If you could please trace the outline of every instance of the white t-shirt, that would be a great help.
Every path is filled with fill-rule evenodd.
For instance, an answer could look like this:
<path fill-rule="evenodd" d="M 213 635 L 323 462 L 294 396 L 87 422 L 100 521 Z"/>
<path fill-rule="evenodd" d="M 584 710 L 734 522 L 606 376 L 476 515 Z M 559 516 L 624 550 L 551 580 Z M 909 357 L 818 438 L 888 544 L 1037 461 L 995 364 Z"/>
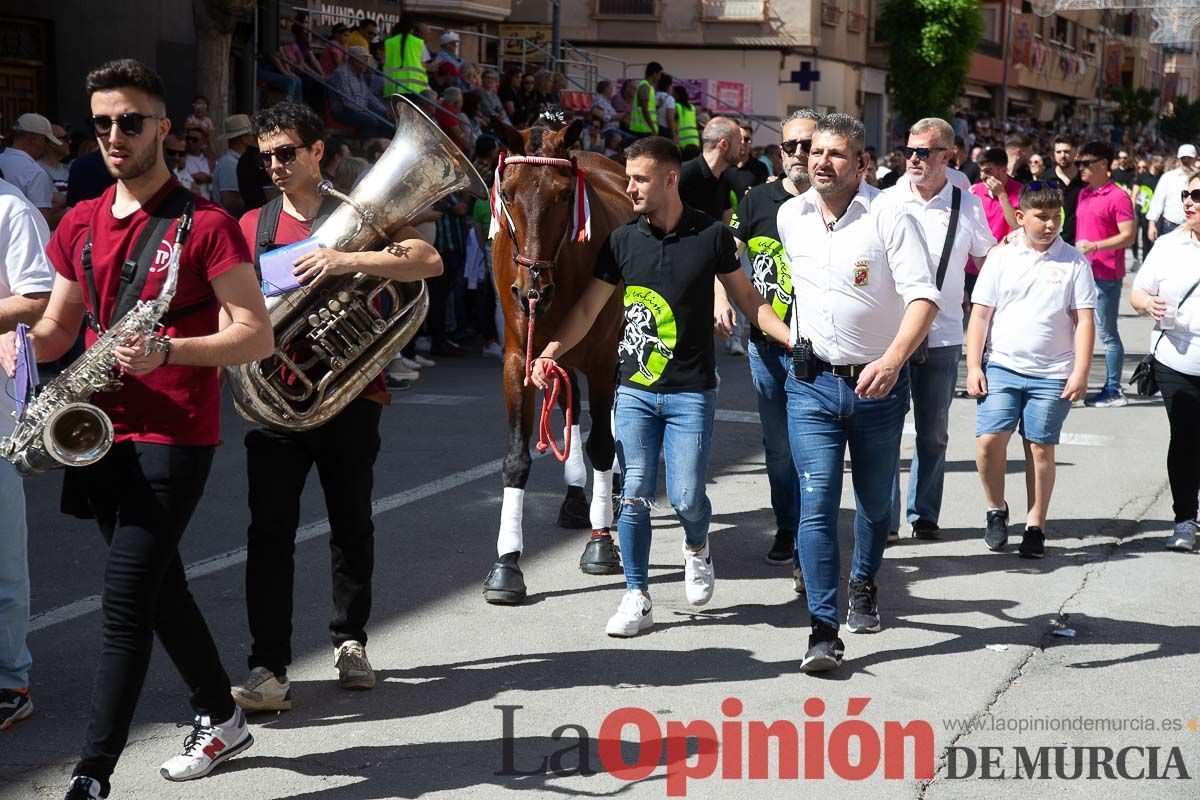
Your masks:
<path fill-rule="evenodd" d="M 211 178 L 212 169 L 206 156 L 202 155 L 192 155 L 190 154 L 186 156 L 185 165 L 185 170 L 189 175 L 204 174 L 208 174 Z M 206 184 L 200 188 L 204 197 L 211 199 L 210 190 L 211 184 Z M 195 183 L 193 178 L 192 184 L 194 187 Z"/>
<path fill-rule="evenodd" d="M 1133 287 L 1163 298 L 1178 309 L 1174 329 L 1166 331 L 1155 352 L 1155 358 L 1169 368 L 1188 375 L 1200 376 L 1200 288 L 1196 289 L 1183 304 L 1178 303 L 1200 276 L 1200 242 L 1188 231 L 1176 230 L 1158 238 L 1135 278 Z M 1150 347 L 1154 348 L 1161 336 L 1157 325 L 1151 334 Z"/>
<path fill-rule="evenodd" d="M 658 119 L 658 124 L 660 128 L 666 127 L 668 123 L 667 111 L 676 109 L 676 101 L 672 93 L 661 92 L 656 93 L 656 111 Z"/>
<path fill-rule="evenodd" d="M 54 190 L 53 184 L 48 174 L 34 159 L 24 152 L 9 145 L 0 155 L 0 170 L 3 174 L 3 179 L 19 190 L 36 208 L 51 209 Z"/>
<path fill-rule="evenodd" d="M 934 321 L 929 334 L 929 347 L 942 347 L 960 345 L 963 341 L 963 314 L 962 305 L 965 294 L 965 271 L 969 255 L 984 257 L 995 242 L 987 223 L 981 200 L 967 190 L 960 188 L 960 207 L 957 229 L 941 292 L 945 304 Z M 906 174 L 892 187 L 883 193 L 902 203 L 907 211 L 921 223 L 935 276 L 947 235 L 952 205 L 953 184 L 948 180 L 943 189 L 926 204 L 913 190 Z"/>
<path fill-rule="evenodd" d="M 51 291 L 54 281 L 54 271 L 45 253 L 51 234 L 43 215 L 9 182 L 0 179 L 0 301 L 18 294 L 29 294 Z M 0 434 L 7 435 L 14 428 L 15 392 L 10 380 L 5 373 L 1 372 L 3 386 L 0 390 Z"/>
<path fill-rule="evenodd" d="M 181 168 L 173 171 L 173 174 L 180 183 L 182 187 L 190 191 L 194 188 L 194 181 L 189 171 L 185 168 Z"/>
<path fill-rule="evenodd" d="M 1042 378 L 1069 378 L 1074 367 L 1074 326 L 1070 311 L 1096 307 L 1097 293 L 1089 261 L 1059 237 L 1044 254 L 1031 248 L 1022 234 L 1013 242 L 993 250 L 982 268 L 972 295 L 972 303 L 995 308 L 985 353 L 985 360 L 1023 375 Z"/>

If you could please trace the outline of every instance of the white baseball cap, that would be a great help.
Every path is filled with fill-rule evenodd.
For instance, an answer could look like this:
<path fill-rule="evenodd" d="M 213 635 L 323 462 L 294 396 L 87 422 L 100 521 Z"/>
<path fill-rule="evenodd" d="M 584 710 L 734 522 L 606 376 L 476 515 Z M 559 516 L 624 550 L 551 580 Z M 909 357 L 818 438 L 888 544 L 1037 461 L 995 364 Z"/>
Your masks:
<path fill-rule="evenodd" d="M 443 45 L 453 43 L 460 42 L 460 36 L 456 33 L 452 31 L 449 31 L 441 35 L 440 42 Z"/>
<path fill-rule="evenodd" d="M 44 136 L 54 145 L 61 145 L 62 141 L 54 136 L 51 124 L 46 117 L 33 113 L 27 113 L 20 116 L 13 126 L 13 132 L 19 132 L 37 134 Z"/>
<path fill-rule="evenodd" d="M 1177 154 L 1177 158 L 1197 158 L 1197 148 L 1191 144 L 1184 144 L 1179 147 Z"/>

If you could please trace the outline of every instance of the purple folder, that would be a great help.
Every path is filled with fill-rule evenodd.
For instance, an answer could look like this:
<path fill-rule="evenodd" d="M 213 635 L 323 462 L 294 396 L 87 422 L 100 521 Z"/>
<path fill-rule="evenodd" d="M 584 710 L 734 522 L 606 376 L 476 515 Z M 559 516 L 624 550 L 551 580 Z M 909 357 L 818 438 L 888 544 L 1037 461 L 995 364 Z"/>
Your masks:
<path fill-rule="evenodd" d="M 292 290 L 300 285 L 293 272 L 297 258 L 322 247 L 316 238 L 309 238 L 262 254 L 259 260 L 262 288 L 265 296 L 272 297 Z"/>
<path fill-rule="evenodd" d="M 21 323 L 16 327 L 16 372 L 13 384 L 16 397 L 16 410 L 18 419 L 23 418 L 25 407 L 32 400 L 34 390 L 40 382 L 36 360 L 33 356 L 28 337 L 28 325 Z"/>

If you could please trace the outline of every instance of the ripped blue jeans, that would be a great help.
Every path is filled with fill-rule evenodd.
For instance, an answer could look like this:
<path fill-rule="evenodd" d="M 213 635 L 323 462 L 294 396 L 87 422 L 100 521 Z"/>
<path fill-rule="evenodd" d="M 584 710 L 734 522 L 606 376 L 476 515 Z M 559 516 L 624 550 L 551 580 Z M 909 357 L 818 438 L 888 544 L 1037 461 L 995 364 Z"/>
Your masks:
<path fill-rule="evenodd" d="M 656 493 L 660 450 L 666 463 L 667 496 L 682 525 L 688 546 L 702 546 L 707 538 L 712 512 L 706 492 L 706 483 L 717 391 L 666 393 L 656 393 L 619 386 L 615 403 L 615 436 L 622 477 L 621 500 L 618 517 L 618 535 L 628 589 L 647 591 L 649 558 L 652 534 L 650 514 Z"/>

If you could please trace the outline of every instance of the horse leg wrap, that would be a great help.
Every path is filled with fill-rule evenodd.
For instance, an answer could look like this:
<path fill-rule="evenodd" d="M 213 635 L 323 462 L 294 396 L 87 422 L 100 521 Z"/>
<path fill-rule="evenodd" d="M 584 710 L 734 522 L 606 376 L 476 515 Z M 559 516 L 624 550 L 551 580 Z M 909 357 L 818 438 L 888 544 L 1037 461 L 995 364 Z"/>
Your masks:
<path fill-rule="evenodd" d="M 611 495 L 613 474 L 611 470 L 593 470 L 593 489 L 590 507 L 590 516 L 591 526 L 594 531 L 610 529 L 613 521 L 613 508 Z"/>
<path fill-rule="evenodd" d="M 583 443 L 579 424 L 573 424 L 570 429 L 571 445 L 567 460 L 564 464 L 564 480 L 568 486 L 584 487 L 586 483 L 586 468 L 584 460 Z"/>
<path fill-rule="evenodd" d="M 525 489 L 505 487 L 503 494 L 500 528 L 497 541 L 497 551 L 500 556 L 514 552 L 523 552 L 523 506 Z"/>

